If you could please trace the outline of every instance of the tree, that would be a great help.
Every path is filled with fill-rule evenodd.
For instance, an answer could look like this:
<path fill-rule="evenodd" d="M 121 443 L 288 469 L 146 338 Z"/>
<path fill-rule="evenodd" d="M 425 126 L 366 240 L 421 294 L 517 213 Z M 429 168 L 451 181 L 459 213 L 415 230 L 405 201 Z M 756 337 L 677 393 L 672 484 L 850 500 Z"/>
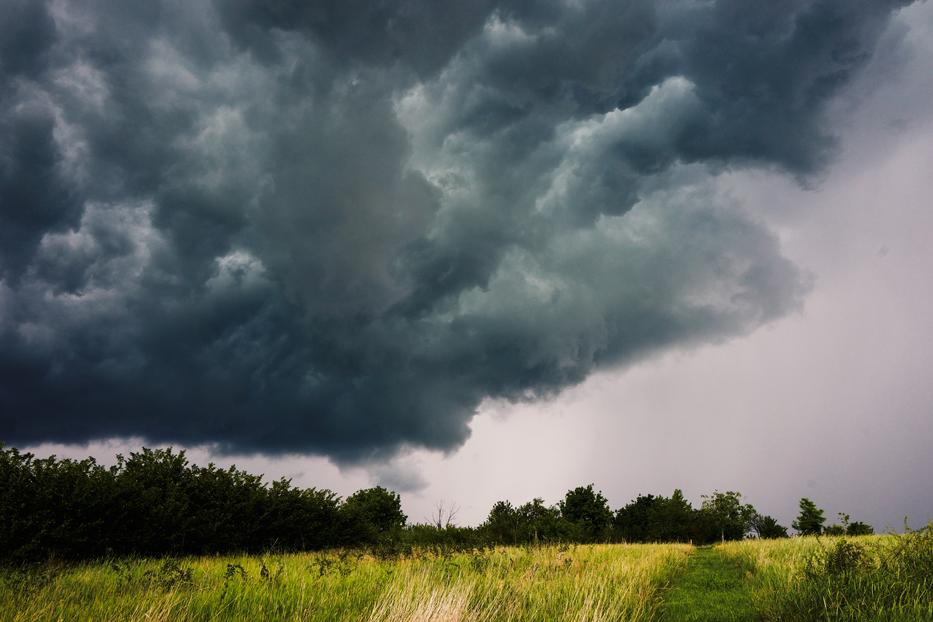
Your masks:
<path fill-rule="evenodd" d="M 846 535 L 853 536 L 872 535 L 874 532 L 873 528 L 869 525 L 860 521 L 856 521 L 847 525 L 846 531 Z"/>
<path fill-rule="evenodd" d="M 801 535 L 818 535 L 822 533 L 825 520 L 824 511 L 816 506 L 814 502 L 807 498 L 801 498 L 799 504 L 800 512 L 797 518 L 793 521 L 792 526 Z"/>
<path fill-rule="evenodd" d="M 352 542 L 374 543 L 386 535 L 401 529 L 405 524 L 408 517 L 402 512 L 399 494 L 379 486 L 372 488 L 360 490 L 348 497 L 340 508 L 348 538 Z"/>
<path fill-rule="evenodd" d="M 641 495 L 617 511 L 614 517 L 614 529 L 616 538 L 628 542 L 650 542 L 652 521 L 654 510 L 663 500 L 651 494 Z"/>
<path fill-rule="evenodd" d="M 521 542 L 551 542 L 572 539 L 568 529 L 568 523 L 561 515 L 560 509 L 555 506 L 546 506 L 542 498 L 534 498 L 533 500 L 520 506 L 516 510 L 518 529 L 517 540 Z"/>
<path fill-rule="evenodd" d="M 435 505 L 435 510 L 430 519 L 430 523 L 437 529 L 446 529 L 455 526 L 455 521 L 460 509 L 458 505 L 454 503 L 446 504 L 442 499 Z"/>
<path fill-rule="evenodd" d="M 704 495 L 701 512 L 704 516 L 706 524 L 713 529 L 715 534 L 722 540 L 741 540 L 752 528 L 752 520 L 756 513 L 753 505 L 741 503 L 741 493 L 732 491 L 723 492 L 715 491 L 712 495 Z"/>
<path fill-rule="evenodd" d="M 686 499 L 680 489 L 675 489 L 669 500 L 659 496 L 658 502 L 649 514 L 650 519 L 649 532 L 649 540 L 661 542 L 685 542 L 693 538 L 694 511 L 690 503 Z"/>
<path fill-rule="evenodd" d="M 849 514 L 840 512 L 838 515 L 840 519 L 841 525 L 833 525 L 824 529 L 823 533 L 827 535 L 847 535 L 851 536 L 866 535 L 870 535 L 874 533 L 873 528 L 867 524 L 859 521 L 851 522 L 851 518 Z"/>
<path fill-rule="evenodd" d="M 844 526 L 836 524 L 832 524 L 827 526 L 822 529 L 822 535 L 827 536 L 842 536 L 846 534 L 846 529 Z"/>
<path fill-rule="evenodd" d="M 585 487 L 578 487 L 567 492 L 564 499 L 560 504 L 561 516 L 574 526 L 583 541 L 591 542 L 608 538 L 612 522 L 612 513 L 605 498 L 600 491 L 594 490 L 594 486 L 591 484 Z"/>
<path fill-rule="evenodd" d="M 511 544 L 515 544 L 518 538 L 519 524 L 519 519 L 517 511 L 509 501 L 498 501 L 492 507 L 486 521 L 483 526 L 491 540 L 496 543 Z"/>
<path fill-rule="evenodd" d="M 828 536 L 841 536 L 845 535 L 851 517 L 848 514 L 840 512 L 838 514 L 841 524 L 833 524 L 823 528 L 822 534 Z"/>
<path fill-rule="evenodd" d="M 773 517 L 760 514 L 756 512 L 752 520 L 751 526 L 757 537 L 765 539 L 770 538 L 784 538 L 788 537 L 787 529 L 778 523 Z"/>

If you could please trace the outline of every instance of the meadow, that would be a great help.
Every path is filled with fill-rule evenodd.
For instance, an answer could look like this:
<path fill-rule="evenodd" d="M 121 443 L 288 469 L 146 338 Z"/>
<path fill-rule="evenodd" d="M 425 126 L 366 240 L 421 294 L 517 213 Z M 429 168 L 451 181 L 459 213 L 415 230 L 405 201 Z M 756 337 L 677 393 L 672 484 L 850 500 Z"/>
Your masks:
<path fill-rule="evenodd" d="M 726 543 L 716 547 L 727 563 L 744 570 L 753 608 L 760 619 L 793 621 L 826 620 L 853 622 L 872 620 L 891 622 L 917 622 L 933 620 L 933 523 L 924 529 L 903 534 L 853 537 L 813 537 L 757 541 L 750 540 Z"/>
<path fill-rule="evenodd" d="M 468 552 L 422 551 L 396 559 L 380 559 L 370 554 L 348 551 L 266 556 L 147 559 L 79 564 L 61 568 L 49 567 L 5 574 L 0 590 L 0 608 L 6 620 L 192 620 L 418 621 L 437 620 L 651 620 L 658 614 L 664 588 L 683 570 L 692 548 L 688 545 L 603 545 L 508 547 Z"/>
<path fill-rule="evenodd" d="M 49 563 L 6 569 L 0 573 L 0 614 L 5 621 L 74 620 L 207 620 L 512 621 L 551 620 L 596 621 L 688 620 L 875 620 L 916 621 L 933 619 L 933 539 L 929 528 L 901 536 L 750 540 L 700 548 L 685 544 L 615 544 L 516 546 L 460 551 L 425 548 L 395 557 L 351 550 L 265 555 L 130 559 L 62 564 Z"/>

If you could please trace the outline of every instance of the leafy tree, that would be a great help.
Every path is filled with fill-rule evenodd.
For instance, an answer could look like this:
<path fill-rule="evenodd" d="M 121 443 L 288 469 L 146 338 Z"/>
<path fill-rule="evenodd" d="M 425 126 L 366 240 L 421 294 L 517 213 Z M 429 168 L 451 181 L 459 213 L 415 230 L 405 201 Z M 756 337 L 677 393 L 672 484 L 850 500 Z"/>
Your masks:
<path fill-rule="evenodd" d="M 874 534 L 874 529 L 866 523 L 859 521 L 854 521 L 856 522 L 849 523 L 846 528 L 846 535 L 853 536 L 857 536 L 870 535 Z"/>
<path fill-rule="evenodd" d="M 751 521 L 751 526 L 758 538 L 768 539 L 769 538 L 784 538 L 788 537 L 787 529 L 778 523 L 773 517 L 761 514 L 756 512 Z"/>
<path fill-rule="evenodd" d="M 483 528 L 491 540 L 498 543 L 509 544 L 515 544 L 518 540 L 520 526 L 518 513 L 509 501 L 498 501 L 492 507 Z"/>
<path fill-rule="evenodd" d="M 562 515 L 560 509 L 554 506 L 546 506 L 542 498 L 536 498 L 520 506 L 516 510 L 519 528 L 517 540 L 521 542 L 553 542 L 572 539 L 570 525 Z"/>
<path fill-rule="evenodd" d="M 814 502 L 807 498 L 801 498 L 799 505 L 800 511 L 798 517 L 792 522 L 792 527 L 802 535 L 818 535 L 822 533 L 825 520 L 824 511 L 816 506 Z"/>
<path fill-rule="evenodd" d="M 663 498 L 650 494 L 640 495 L 628 504 L 616 511 L 613 521 L 616 538 L 628 542 L 648 542 L 651 538 L 654 510 L 659 504 L 663 502 Z"/>
<path fill-rule="evenodd" d="M 277 547 L 290 547 L 291 540 L 283 534 L 274 532 L 277 510 L 268 507 L 269 495 L 262 482 L 262 478 L 237 469 L 234 465 L 224 470 L 209 463 L 207 467 L 193 467 L 193 477 L 188 490 L 192 515 L 187 525 L 189 533 L 186 539 L 186 552 L 199 553 L 219 553 L 232 550 L 248 551 L 264 547 L 269 542 L 274 542 Z"/>
<path fill-rule="evenodd" d="M 841 525 L 832 525 L 824 529 L 823 533 L 827 535 L 848 535 L 852 536 L 863 535 L 870 535 L 874 533 L 873 528 L 867 524 L 859 521 L 851 522 L 851 518 L 849 514 L 840 512 L 838 514 Z"/>
<path fill-rule="evenodd" d="M 752 520 L 756 513 L 755 509 L 749 504 L 741 504 L 741 493 L 732 491 L 723 492 L 716 491 L 711 495 L 704 495 L 701 510 L 707 530 L 705 539 L 709 539 L 709 535 L 724 540 L 741 540 L 752 528 Z"/>
<path fill-rule="evenodd" d="M 340 509 L 347 534 L 348 543 L 358 542 L 373 543 L 385 536 L 402 528 L 407 519 L 401 508 L 400 496 L 396 493 L 379 486 L 373 488 L 365 489 L 356 492 L 345 500 Z"/>
<path fill-rule="evenodd" d="M 660 497 L 649 513 L 650 522 L 648 532 L 650 540 L 661 542 L 688 541 L 694 537 L 693 529 L 694 523 L 694 511 L 690 503 L 685 498 L 680 489 L 675 489 L 671 497 L 667 499 Z"/>
<path fill-rule="evenodd" d="M 678 489 L 670 497 L 641 495 L 612 515 L 604 496 L 591 485 L 572 489 L 558 505 L 547 506 L 540 497 L 517 507 L 506 501 L 496 502 L 481 528 L 457 527 L 449 523 L 455 509 L 439 512 L 435 525 L 407 525 L 398 494 L 381 487 L 360 490 L 342 503 L 332 491 L 297 487 L 284 478 L 266 485 L 260 476 L 232 468 L 190 465 L 183 451 L 145 449 L 122 458 L 112 467 L 99 466 L 94 460 L 43 459 L 0 445 L 0 562 L 36 561 L 49 558 L 78 559 L 114 555 L 168 555 L 317 549 L 336 546 L 368 546 L 375 555 L 397 555 L 419 544 L 445 550 L 482 547 L 490 544 L 567 541 L 588 542 L 615 538 L 630 541 L 654 541 L 739 539 L 752 530 L 760 537 L 784 537 L 787 531 L 771 517 L 760 515 L 734 491 L 705 496 L 702 508 L 694 509 Z M 801 533 L 820 533 L 824 514 L 808 499 L 801 499 L 801 515 L 793 524 Z M 840 513 L 841 525 L 828 528 L 826 532 L 858 535 L 872 533 L 872 527 Z"/>
<path fill-rule="evenodd" d="M 605 498 L 600 491 L 595 491 L 592 483 L 587 486 L 576 488 L 567 492 L 564 499 L 559 504 L 561 516 L 571 524 L 578 532 L 582 541 L 592 542 L 609 538 L 612 521 L 612 513 Z"/>
<path fill-rule="evenodd" d="M 119 455 L 115 469 L 115 480 L 117 504 L 116 529 L 114 534 L 115 546 L 119 549 L 142 555 L 155 555 L 166 553 L 179 554 L 187 550 L 187 540 L 194 517 L 191 492 L 194 486 L 195 471 L 190 466 L 184 451 L 144 448 L 139 452 L 131 452 L 129 458 Z"/>
<path fill-rule="evenodd" d="M 265 533 L 262 541 L 273 543 L 274 548 L 293 550 L 320 549 L 332 544 L 337 540 L 338 534 L 336 529 L 339 519 L 339 498 L 331 491 L 312 488 L 302 489 L 291 486 L 290 480 L 283 478 L 274 482 L 268 490 L 263 525 Z M 368 537 L 373 533 L 371 525 L 367 524 L 365 533 Z M 371 516 L 365 516 L 361 509 L 360 517 L 364 520 L 371 520 Z"/>

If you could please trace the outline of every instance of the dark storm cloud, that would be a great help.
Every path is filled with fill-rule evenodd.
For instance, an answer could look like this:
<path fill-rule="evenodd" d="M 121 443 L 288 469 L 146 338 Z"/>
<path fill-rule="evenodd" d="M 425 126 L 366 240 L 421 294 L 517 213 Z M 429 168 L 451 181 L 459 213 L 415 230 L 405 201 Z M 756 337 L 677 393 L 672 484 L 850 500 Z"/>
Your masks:
<path fill-rule="evenodd" d="M 742 335 L 796 307 L 807 285 L 770 232 L 718 197 L 709 181 L 724 167 L 769 166 L 807 180 L 821 172 L 834 147 L 824 119 L 826 104 L 867 60 L 896 3 L 802 2 L 385 2 L 45 3 L 4 1 L 0 52 L 0 438 L 19 443 L 136 435 L 160 442 L 211 442 L 230 451 L 313 451 L 348 460 L 386 457 L 402 446 L 455 447 L 468 437 L 468 420 L 484 397 L 532 400 L 553 395 L 600 367 L 629 364 L 650 353 Z"/>

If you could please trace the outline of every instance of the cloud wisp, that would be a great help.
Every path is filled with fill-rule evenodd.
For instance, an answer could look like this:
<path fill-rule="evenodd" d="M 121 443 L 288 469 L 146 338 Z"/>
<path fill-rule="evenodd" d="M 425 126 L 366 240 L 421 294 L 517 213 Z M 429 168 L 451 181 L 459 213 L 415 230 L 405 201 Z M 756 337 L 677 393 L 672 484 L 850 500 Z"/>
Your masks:
<path fill-rule="evenodd" d="M 532 400 L 552 396 L 600 368 L 630 364 L 655 352 L 740 336 L 800 306 L 808 278 L 782 255 L 776 236 L 746 212 L 719 201 L 710 184 L 722 170 L 766 166 L 812 184 L 832 161 L 835 143 L 825 119 L 829 103 L 866 63 L 898 2 L 793 1 L 476 2 L 358 2 L 70 3 L 6 0 L 0 30 L 0 438 L 13 443 L 68 442 L 133 435 L 157 442 L 214 443 L 221 451 L 314 452 L 342 461 L 379 460 L 405 447 L 451 450 L 467 440 L 471 416 L 483 399 Z M 411 479 L 410 474 L 386 473 L 387 480 Z"/>

